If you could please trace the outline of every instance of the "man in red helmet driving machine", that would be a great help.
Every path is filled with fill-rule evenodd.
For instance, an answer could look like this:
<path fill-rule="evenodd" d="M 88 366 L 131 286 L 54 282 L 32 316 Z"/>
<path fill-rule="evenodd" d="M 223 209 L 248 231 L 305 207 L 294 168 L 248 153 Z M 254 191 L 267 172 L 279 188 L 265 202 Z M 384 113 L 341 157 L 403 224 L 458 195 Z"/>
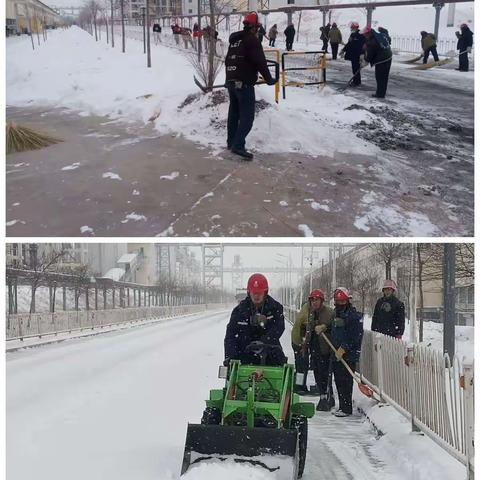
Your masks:
<path fill-rule="evenodd" d="M 231 359 L 237 359 L 247 363 L 251 363 L 247 347 L 254 342 L 258 342 L 275 347 L 270 349 L 267 358 L 267 364 L 274 365 L 282 365 L 287 361 L 280 344 L 280 338 L 285 329 L 283 306 L 278 302 L 268 295 L 269 286 L 266 277 L 256 272 L 249 278 L 247 286 L 247 297 L 243 300 L 233 309 L 230 320 L 227 326 L 224 343 L 225 349 L 225 360 L 223 364 L 227 365 Z"/>

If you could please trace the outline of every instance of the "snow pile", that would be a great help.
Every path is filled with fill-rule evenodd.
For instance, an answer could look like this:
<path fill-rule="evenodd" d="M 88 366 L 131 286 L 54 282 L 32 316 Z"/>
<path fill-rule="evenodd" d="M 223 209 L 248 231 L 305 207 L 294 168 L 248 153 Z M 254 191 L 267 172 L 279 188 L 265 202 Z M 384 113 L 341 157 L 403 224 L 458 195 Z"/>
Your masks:
<path fill-rule="evenodd" d="M 365 412 L 369 419 L 383 435 L 378 438 L 376 443 L 371 452 L 383 458 L 387 458 L 390 465 L 395 466 L 404 473 L 404 479 L 427 480 L 450 480 L 466 478 L 465 467 L 429 438 L 421 434 L 414 434 L 411 430 L 411 422 L 396 411 L 393 407 L 383 404 L 378 404 L 374 401 L 362 395 L 357 388 L 354 388 L 354 399 L 355 405 Z"/>
<path fill-rule="evenodd" d="M 195 464 L 191 464 L 187 472 L 183 478 L 190 480 L 223 480 L 228 477 L 231 480 L 243 480 L 246 478 L 253 480 L 291 480 L 294 475 L 294 463 L 290 457 L 265 455 L 252 457 L 247 458 L 253 463 L 246 463 L 244 457 L 237 457 L 239 461 L 235 461 L 233 456 L 228 455 L 224 458 L 218 459 L 203 460 Z M 255 466 L 254 462 L 258 462 Z"/>
<path fill-rule="evenodd" d="M 161 46 L 152 46 L 152 68 L 146 68 L 141 43 L 129 39 L 125 55 L 102 42 L 97 42 L 87 33 L 75 26 L 66 31 L 57 31 L 50 33 L 48 41 L 33 52 L 28 42 L 7 42 L 7 104 L 11 106 L 47 106 L 64 107 L 78 112 L 82 115 L 104 115 L 127 122 L 151 122 L 161 134 L 182 134 L 187 138 L 218 150 L 225 147 L 228 100 L 225 90 L 216 90 L 213 94 L 203 95 L 193 83 L 194 70 L 186 56 L 178 51 Z M 378 148 L 357 137 L 350 128 L 353 124 L 371 119 L 371 113 L 353 109 L 347 110 L 354 102 L 347 96 L 337 93 L 328 86 L 318 90 L 289 89 L 288 100 L 275 105 L 273 88 L 264 85 L 256 88 L 258 104 L 255 125 L 249 137 L 249 146 L 258 151 L 269 152 L 281 152 L 290 151 L 311 154 L 333 155 L 335 151 L 366 154 L 379 152 Z M 114 172 L 105 172 L 103 177 L 121 181 L 120 176 Z M 163 179 L 173 179 L 176 171 L 163 176 Z M 224 81 L 223 70 L 216 83 L 220 84 Z"/>

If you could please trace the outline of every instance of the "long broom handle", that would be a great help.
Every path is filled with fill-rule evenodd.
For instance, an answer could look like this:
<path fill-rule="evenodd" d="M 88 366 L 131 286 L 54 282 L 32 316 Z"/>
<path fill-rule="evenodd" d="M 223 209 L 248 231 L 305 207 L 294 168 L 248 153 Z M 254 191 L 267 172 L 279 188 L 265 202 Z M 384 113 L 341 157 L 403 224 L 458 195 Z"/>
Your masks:
<path fill-rule="evenodd" d="M 361 382 L 343 358 L 340 358 L 340 360 L 343 364 L 344 366 L 352 377 L 357 383 L 361 383 Z M 333 345 L 323 331 L 321 334 L 324 339 L 333 351 L 335 354 L 337 350 Z"/>

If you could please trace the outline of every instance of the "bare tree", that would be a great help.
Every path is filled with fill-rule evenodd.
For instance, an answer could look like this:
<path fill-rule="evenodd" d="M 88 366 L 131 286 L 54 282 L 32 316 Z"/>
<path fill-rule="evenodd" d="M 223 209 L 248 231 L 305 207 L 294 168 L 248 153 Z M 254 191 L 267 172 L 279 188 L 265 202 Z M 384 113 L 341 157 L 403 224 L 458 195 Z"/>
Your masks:
<path fill-rule="evenodd" d="M 47 253 L 43 253 L 39 258 L 35 252 L 35 258 L 32 260 L 30 268 L 31 272 L 31 297 L 29 314 L 35 313 L 35 298 L 36 292 L 41 283 L 44 278 L 46 273 L 57 271 L 58 265 L 61 259 L 65 257 L 67 252 L 63 249 L 53 249 Z M 28 322 L 30 324 L 30 317 Z"/>
<path fill-rule="evenodd" d="M 100 8 L 100 7 L 96 0 L 92 0 L 88 3 L 88 7 L 91 15 L 91 19 L 93 23 L 95 36 L 95 40 L 98 41 L 97 26 L 97 18 Z"/>
<path fill-rule="evenodd" d="M 384 263 L 385 267 L 385 279 L 391 279 L 392 275 L 392 265 L 395 261 L 400 259 L 404 257 L 406 253 L 406 244 L 401 244 L 387 243 L 385 244 L 377 244 L 373 245 L 373 249 L 377 256 L 380 261 Z"/>
<path fill-rule="evenodd" d="M 361 311 L 365 312 L 367 307 L 369 311 L 373 311 L 374 304 L 376 299 L 378 277 L 373 269 L 364 263 L 357 268 L 354 282 L 352 285 L 353 290 L 359 298 L 361 305 Z"/>

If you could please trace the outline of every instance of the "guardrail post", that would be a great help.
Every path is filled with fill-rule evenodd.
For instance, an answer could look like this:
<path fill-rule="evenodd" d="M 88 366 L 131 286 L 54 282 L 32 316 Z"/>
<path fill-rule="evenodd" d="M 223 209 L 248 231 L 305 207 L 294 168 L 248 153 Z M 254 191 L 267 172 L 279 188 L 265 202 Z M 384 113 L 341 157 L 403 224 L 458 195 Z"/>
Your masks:
<path fill-rule="evenodd" d="M 416 398 L 415 377 L 414 373 L 415 365 L 415 349 L 413 344 L 407 346 L 407 356 L 405 362 L 408 368 L 408 372 L 407 389 L 408 391 L 410 408 L 409 408 L 411 416 L 411 424 L 412 432 L 419 432 L 419 430 L 415 423 L 416 413 Z"/>
<path fill-rule="evenodd" d="M 466 439 L 467 473 L 467 480 L 474 480 L 474 402 L 474 371 L 473 364 L 469 364 L 464 364 L 464 393 L 465 411 L 464 421 L 465 423 L 464 428 Z"/>
<path fill-rule="evenodd" d="M 383 363 L 382 346 L 381 342 L 382 336 L 380 333 L 376 333 L 374 337 L 374 350 L 376 353 L 377 366 L 378 378 L 378 384 L 380 397 L 383 397 L 384 382 L 383 381 Z"/>
<path fill-rule="evenodd" d="M 21 341 L 23 341 L 23 316 L 18 316 L 17 318 L 18 326 L 18 330 L 19 336 Z"/>

